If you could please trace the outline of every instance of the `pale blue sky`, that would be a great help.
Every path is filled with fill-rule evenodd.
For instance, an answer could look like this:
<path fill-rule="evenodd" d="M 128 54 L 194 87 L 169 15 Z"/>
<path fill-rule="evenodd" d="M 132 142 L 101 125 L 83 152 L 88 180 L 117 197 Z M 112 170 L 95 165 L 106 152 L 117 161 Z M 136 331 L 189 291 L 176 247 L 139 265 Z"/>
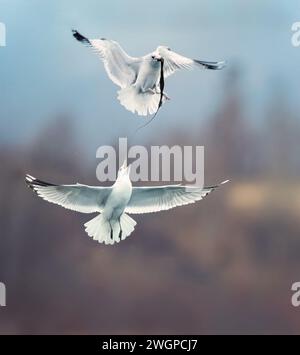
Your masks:
<path fill-rule="evenodd" d="M 227 60 L 229 64 L 238 63 L 242 69 L 242 91 L 250 117 L 260 119 L 260 113 L 268 99 L 274 82 L 282 82 L 292 106 L 299 109 L 300 48 L 291 47 L 291 23 L 300 20 L 300 4 L 298 0 L 280 1 L 269 0 L 265 1 L 222 0 L 208 1 L 191 0 L 173 1 L 131 1 L 113 0 L 109 2 L 90 0 L 83 1 L 61 0 L 42 1 L 38 0 L 0 0 L 0 21 L 7 25 L 7 46 L 0 49 L 0 142 L 27 142 L 55 115 L 66 112 L 74 115 L 74 124 L 80 132 L 82 142 L 89 146 L 92 151 L 101 144 L 108 143 L 115 137 L 128 135 L 142 122 L 121 106 L 116 99 L 117 88 L 107 77 L 100 62 L 90 51 L 72 38 L 71 29 L 75 28 L 89 37 L 105 37 L 117 40 L 130 55 L 141 55 L 154 49 L 158 44 L 166 44 L 179 53 L 205 60 Z M 186 128 L 188 123 L 193 127 L 210 112 L 216 111 L 223 96 L 226 71 L 218 72 L 180 72 L 166 82 L 166 90 L 173 100 L 162 109 L 157 120 L 141 137 L 150 137 L 158 132 L 168 132 L 171 127 Z"/>

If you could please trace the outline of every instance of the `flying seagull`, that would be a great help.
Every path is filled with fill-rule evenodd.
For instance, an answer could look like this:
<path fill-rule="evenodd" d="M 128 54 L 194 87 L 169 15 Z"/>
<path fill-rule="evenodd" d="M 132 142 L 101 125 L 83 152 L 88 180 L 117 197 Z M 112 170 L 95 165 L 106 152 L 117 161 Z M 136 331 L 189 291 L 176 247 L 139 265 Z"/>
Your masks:
<path fill-rule="evenodd" d="M 40 197 L 49 202 L 57 204 L 68 209 L 83 213 L 98 213 L 98 215 L 84 224 L 85 230 L 89 236 L 100 243 L 111 244 L 117 243 L 129 236 L 134 230 L 136 223 L 128 214 L 139 214 L 157 212 L 170 209 L 179 206 L 190 204 L 202 199 L 213 190 L 227 181 L 215 186 L 201 188 L 193 186 L 172 185 L 166 186 L 142 187 L 132 187 L 130 179 L 130 167 L 125 162 L 119 169 L 117 178 L 115 182 L 111 187 L 91 186 L 79 184 L 67 185 L 56 185 L 39 180 L 32 176 L 27 174 L 25 179 L 28 186 L 34 190 Z"/>
<path fill-rule="evenodd" d="M 217 62 L 211 62 L 191 59 L 178 54 L 165 46 L 158 46 L 155 51 L 142 57 L 132 57 L 127 54 L 116 41 L 110 40 L 104 38 L 98 39 L 88 39 L 75 30 L 72 30 L 74 36 L 77 40 L 93 49 L 97 53 L 104 63 L 105 70 L 112 81 L 121 88 L 118 92 L 118 99 L 123 106 L 128 110 L 139 115 L 144 116 L 155 114 L 163 103 L 170 98 L 163 90 L 164 86 L 164 79 L 168 77 L 180 69 L 187 69 L 191 70 L 195 67 L 206 69 L 217 70 L 222 69 L 225 65 L 225 61 Z"/>

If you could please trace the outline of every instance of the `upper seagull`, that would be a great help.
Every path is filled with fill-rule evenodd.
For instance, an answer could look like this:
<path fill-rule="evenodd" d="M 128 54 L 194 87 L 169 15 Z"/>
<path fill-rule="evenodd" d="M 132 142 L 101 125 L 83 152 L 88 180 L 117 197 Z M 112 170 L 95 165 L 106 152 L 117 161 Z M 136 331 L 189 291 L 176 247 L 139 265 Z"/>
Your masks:
<path fill-rule="evenodd" d="M 100 243 L 111 244 L 117 243 L 129 236 L 133 232 L 136 222 L 127 214 L 139 214 L 155 212 L 166 210 L 179 206 L 190 204 L 200 200 L 216 188 L 227 181 L 215 186 L 201 188 L 193 186 L 172 185 L 164 186 L 142 187 L 133 187 L 129 178 L 130 168 L 125 162 L 119 169 L 117 179 L 111 187 L 89 186 L 80 184 L 68 185 L 54 185 L 37 179 L 29 175 L 26 175 L 26 183 L 30 187 L 41 197 L 46 201 L 57 204 L 65 208 L 83 213 L 97 213 L 99 214 L 84 225 L 88 235 Z"/>
<path fill-rule="evenodd" d="M 118 98 L 121 104 L 128 110 L 139 115 L 144 116 L 156 113 L 161 105 L 169 98 L 163 90 L 164 86 L 164 79 L 170 76 L 176 71 L 180 69 L 192 69 L 196 67 L 215 70 L 222 69 L 225 65 L 225 61 L 217 62 L 211 62 L 192 59 L 185 57 L 174 52 L 169 48 L 165 46 L 158 46 L 155 51 L 142 57 L 132 57 L 127 54 L 116 41 L 110 40 L 104 38 L 98 39 L 88 39 L 75 30 L 73 30 L 73 35 L 77 40 L 90 47 L 98 54 L 103 61 L 105 69 L 110 79 L 122 89 L 118 91 Z"/>

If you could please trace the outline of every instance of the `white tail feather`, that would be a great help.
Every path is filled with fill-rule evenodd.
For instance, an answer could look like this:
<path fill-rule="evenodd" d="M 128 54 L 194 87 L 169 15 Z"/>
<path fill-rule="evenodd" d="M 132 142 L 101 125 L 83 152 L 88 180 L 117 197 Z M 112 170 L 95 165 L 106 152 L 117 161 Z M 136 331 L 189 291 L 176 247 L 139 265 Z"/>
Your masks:
<path fill-rule="evenodd" d="M 123 106 L 128 110 L 134 113 L 137 112 L 138 115 L 144 116 L 153 114 L 157 111 L 159 103 L 160 98 L 160 94 L 154 94 L 150 92 L 144 92 L 146 93 L 140 92 L 135 86 L 131 86 L 125 88 L 118 91 L 118 99 Z"/>
<path fill-rule="evenodd" d="M 123 214 L 120 219 L 120 223 L 118 221 L 114 220 L 109 221 L 101 214 L 84 224 L 85 230 L 89 236 L 96 240 L 100 243 L 108 244 L 112 244 L 117 243 L 129 236 L 133 231 L 136 223 L 131 217 L 124 213 Z M 120 224 L 122 232 L 120 234 Z"/>
<path fill-rule="evenodd" d="M 122 240 L 123 240 L 131 234 L 134 230 L 136 223 L 136 221 L 135 220 L 125 213 L 123 213 L 120 220 L 122 232 Z"/>

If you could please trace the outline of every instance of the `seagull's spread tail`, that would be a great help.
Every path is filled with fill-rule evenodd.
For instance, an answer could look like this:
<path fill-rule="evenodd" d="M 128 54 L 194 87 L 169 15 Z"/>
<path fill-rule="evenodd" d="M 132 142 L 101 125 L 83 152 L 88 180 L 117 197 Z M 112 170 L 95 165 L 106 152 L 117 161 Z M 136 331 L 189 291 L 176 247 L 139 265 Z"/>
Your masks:
<path fill-rule="evenodd" d="M 129 236 L 133 231 L 136 223 L 131 217 L 124 213 L 120 216 L 120 221 L 116 220 L 108 220 L 101 214 L 84 224 L 85 230 L 89 236 L 96 240 L 100 243 L 108 244 L 112 244 L 117 243 Z"/>
<path fill-rule="evenodd" d="M 145 116 L 153 114 L 157 111 L 159 105 L 160 97 L 160 93 L 154 93 L 150 91 L 143 92 L 139 89 L 133 85 L 125 88 L 118 91 L 118 99 L 123 106 L 128 110 L 134 113 L 137 112 L 138 115 Z M 164 102 L 166 98 L 164 96 L 163 101 Z"/>

